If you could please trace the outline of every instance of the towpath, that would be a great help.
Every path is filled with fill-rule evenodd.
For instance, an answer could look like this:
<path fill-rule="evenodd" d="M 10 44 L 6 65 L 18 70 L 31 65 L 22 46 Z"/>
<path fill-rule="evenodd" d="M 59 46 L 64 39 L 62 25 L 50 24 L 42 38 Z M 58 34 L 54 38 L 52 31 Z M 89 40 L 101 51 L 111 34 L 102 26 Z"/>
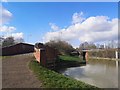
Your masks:
<path fill-rule="evenodd" d="M 34 59 L 32 54 L 23 54 L 21 55 L 17 55 L 3 58 L 2 61 L 2 88 L 39 88 L 43 85 L 41 83 L 29 68 L 28 65 L 29 62 Z"/>

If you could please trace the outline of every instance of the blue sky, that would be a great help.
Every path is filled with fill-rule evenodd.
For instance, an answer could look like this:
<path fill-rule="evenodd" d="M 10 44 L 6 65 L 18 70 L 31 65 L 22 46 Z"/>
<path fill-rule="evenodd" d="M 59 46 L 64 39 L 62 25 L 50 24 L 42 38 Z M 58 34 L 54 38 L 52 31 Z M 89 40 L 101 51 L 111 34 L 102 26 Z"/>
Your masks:
<path fill-rule="evenodd" d="M 78 46 L 81 42 L 88 41 L 88 42 L 103 42 L 109 39 L 108 38 L 110 38 L 110 41 L 112 38 L 113 40 L 117 38 L 115 37 L 116 34 L 114 34 L 114 36 L 111 35 L 111 38 L 109 34 L 113 32 L 109 32 L 109 33 L 107 33 L 108 30 L 111 30 L 112 31 L 115 26 L 118 23 L 115 23 L 116 21 L 112 19 L 117 19 L 118 18 L 118 3 L 117 2 L 104 2 L 104 3 L 97 2 L 79 2 L 74 3 L 63 2 L 53 3 L 53 2 L 7 2 L 7 3 L 3 3 L 2 6 L 6 10 L 11 13 L 11 16 L 10 15 L 8 15 L 9 17 L 8 18 L 10 19 L 5 21 L 5 23 L 3 23 L 4 26 L 11 27 L 11 26 L 15 28 L 13 28 L 14 30 L 12 31 L 12 29 L 10 29 L 11 31 L 10 33 L 14 33 L 14 36 L 15 36 L 15 33 L 22 33 L 22 36 L 21 37 L 24 38 L 25 42 L 33 43 L 33 44 L 37 42 L 45 42 L 51 40 L 54 38 L 59 38 L 67 41 L 72 44 L 73 46 Z M 98 34 L 99 37 L 99 34 L 98 33 L 101 33 L 101 35 L 105 36 L 105 35 L 102 34 L 102 32 L 106 31 L 106 33 L 108 37 L 95 39 L 95 36 L 93 36 L 94 33 L 92 33 L 93 31 L 91 30 L 91 32 L 90 32 L 92 34 L 88 35 L 90 30 L 89 29 L 92 28 L 94 29 L 94 27 L 96 28 L 95 30 L 97 31 L 99 31 L 97 34 L 95 33 L 95 35 L 97 35 Z M 83 25 L 84 25 L 84 27 L 91 27 L 87 29 L 87 28 L 83 28 Z M 90 22 L 97 22 L 94 24 Z M 76 29 L 76 26 L 78 25 L 78 29 Z M 103 24 L 106 26 L 101 25 L 103 21 Z M 85 32 L 85 30 L 89 30 L 89 31 L 87 31 Z M 80 33 L 79 35 L 75 33 Z M 84 35 L 82 36 L 82 33 L 84 33 Z M 101 29 L 101 27 L 104 27 Z M 4 31 L 7 31 L 7 30 L 4 30 Z M 99 21 L 101 21 L 100 23 Z M 89 25 L 89 23 L 91 24 Z M 5 34 L 5 32 L 3 34 Z M 73 35 L 73 33 L 75 34 Z M 19 34 L 17 34 L 19 36 Z M 80 37 L 79 35 L 81 35 Z M 85 39 L 83 37 L 85 37 Z M 97 25 L 98 25 L 98 28 Z M 116 32 L 115 30 L 114 31 Z M 8 34 L 8 32 L 7 33 Z"/>

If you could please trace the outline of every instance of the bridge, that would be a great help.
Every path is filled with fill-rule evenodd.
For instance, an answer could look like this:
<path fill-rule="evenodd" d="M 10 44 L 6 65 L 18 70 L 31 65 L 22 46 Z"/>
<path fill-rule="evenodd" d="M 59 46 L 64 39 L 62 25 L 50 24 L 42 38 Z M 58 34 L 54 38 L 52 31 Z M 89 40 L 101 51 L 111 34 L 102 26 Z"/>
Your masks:
<path fill-rule="evenodd" d="M 114 50 L 115 52 L 115 59 L 119 59 L 120 57 L 120 53 L 118 49 L 85 49 L 80 51 L 82 51 L 83 60 L 88 60 L 88 52 L 96 52 L 109 50 Z"/>
<path fill-rule="evenodd" d="M 81 51 L 86 52 L 97 51 L 105 51 L 105 49 L 85 49 Z"/>

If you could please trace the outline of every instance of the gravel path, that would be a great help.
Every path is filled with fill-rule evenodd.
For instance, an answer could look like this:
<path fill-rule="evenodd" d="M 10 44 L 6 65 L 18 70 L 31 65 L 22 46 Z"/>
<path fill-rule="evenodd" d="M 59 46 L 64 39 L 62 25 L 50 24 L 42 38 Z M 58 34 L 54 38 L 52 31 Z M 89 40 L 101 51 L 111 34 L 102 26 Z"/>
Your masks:
<path fill-rule="evenodd" d="M 18 55 L 5 58 L 3 58 L 2 63 L 2 88 L 37 88 L 41 87 L 42 84 L 41 83 L 29 69 L 28 64 L 31 60 L 35 58 L 32 58 L 32 54 L 25 54 L 23 55 Z"/>

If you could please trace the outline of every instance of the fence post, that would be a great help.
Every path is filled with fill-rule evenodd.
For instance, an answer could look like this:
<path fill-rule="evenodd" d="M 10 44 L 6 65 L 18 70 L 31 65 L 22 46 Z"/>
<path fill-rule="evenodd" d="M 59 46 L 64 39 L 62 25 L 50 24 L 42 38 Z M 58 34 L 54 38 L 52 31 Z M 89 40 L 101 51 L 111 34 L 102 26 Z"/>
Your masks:
<path fill-rule="evenodd" d="M 115 58 L 118 59 L 118 51 L 116 49 L 115 54 Z"/>

